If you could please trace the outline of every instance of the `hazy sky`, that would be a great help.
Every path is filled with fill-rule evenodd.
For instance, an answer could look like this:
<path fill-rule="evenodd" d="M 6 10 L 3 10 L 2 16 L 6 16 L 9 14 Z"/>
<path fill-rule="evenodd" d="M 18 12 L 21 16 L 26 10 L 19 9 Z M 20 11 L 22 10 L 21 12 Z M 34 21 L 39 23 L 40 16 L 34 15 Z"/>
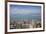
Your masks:
<path fill-rule="evenodd" d="M 10 13 L 13 14 L 29 14 L 34 13 L 35 15 L 35 13 L 39 14 L 41 10 L 41 6 L 33 6 L 29 5 L 31 6 L 27 5 L 10 5 Z"/>

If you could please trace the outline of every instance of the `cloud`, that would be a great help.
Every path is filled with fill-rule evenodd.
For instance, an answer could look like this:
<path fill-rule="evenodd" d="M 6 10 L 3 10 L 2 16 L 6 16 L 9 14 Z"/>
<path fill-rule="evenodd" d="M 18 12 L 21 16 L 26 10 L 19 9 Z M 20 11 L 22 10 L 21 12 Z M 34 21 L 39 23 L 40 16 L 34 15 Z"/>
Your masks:
<path fill-rule="evenodd" d="M 22 10 L 17 9 L 19 10 L 13 9 L 11 11 L 12 14 L 28 14 L 33 12 L 30 10 L 20 9 Z"/>

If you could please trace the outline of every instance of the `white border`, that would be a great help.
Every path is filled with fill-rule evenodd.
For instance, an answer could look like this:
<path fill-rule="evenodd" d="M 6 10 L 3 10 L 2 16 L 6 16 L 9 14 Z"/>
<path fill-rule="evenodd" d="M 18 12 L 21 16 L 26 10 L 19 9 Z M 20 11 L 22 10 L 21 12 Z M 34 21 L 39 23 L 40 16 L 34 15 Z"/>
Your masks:
<path fill-rule="evenodd" d="M 33 4 L 29 3 L 31 4 L 25 3 L 18 3 L 14 2 L 16 3 L 12 2 L 8 2 L 7 5 L 7 32 L 13 32 L 24 31 L 32 31 L 39 30 L 43 30 L 43 6 L 42 4 Z M 15 5 L 28 5 L 37 6 L 41 6 L 41 22 L 42 26 L 41 24 L 42 27 L 40 28 L 35 28 L 31 29 L 33 28 L 27 29 L 10 29 L 10 24 L 9 26 L 10 22 L 9 24 L 10 21 L 9 14 L 10 11 L 9 10 L 10 6 L 9 8 L 10 4 Z"/>

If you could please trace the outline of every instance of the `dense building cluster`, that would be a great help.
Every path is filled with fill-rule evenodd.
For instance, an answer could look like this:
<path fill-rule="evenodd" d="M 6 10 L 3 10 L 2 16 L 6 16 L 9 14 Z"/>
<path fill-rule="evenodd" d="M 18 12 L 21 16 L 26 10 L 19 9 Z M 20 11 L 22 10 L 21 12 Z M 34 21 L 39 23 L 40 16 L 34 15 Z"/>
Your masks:
<path fill-rule="evenodd" d="M 19 29 L 30 28 L 37 28 L 41 27 L 41 22 L 33 19 L 31 20 L 26 20 L 18 21 L 14 21 L 14 22 L 10 24 L 10 28 L 13 29 Z"/>

